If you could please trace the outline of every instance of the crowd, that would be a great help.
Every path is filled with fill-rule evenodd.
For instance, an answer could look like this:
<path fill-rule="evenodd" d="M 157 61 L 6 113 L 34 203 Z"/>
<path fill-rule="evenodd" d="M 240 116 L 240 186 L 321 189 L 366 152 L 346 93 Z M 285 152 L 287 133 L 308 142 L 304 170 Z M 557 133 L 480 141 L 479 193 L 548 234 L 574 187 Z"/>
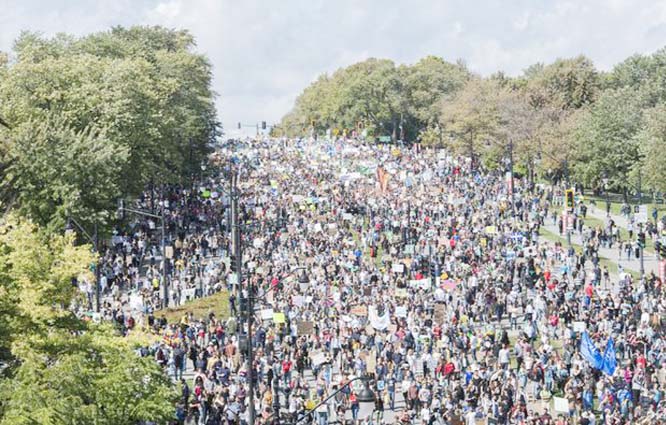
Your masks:
<path fill-rule="evenodd" d="M 160 245 L 149 240 L 160 224 L 138 219 L 132 232 L 116 235 L 104 258 L 105 315 L 129 330 L 135 325 L 132 311 L 140 311 L 136 318 L 162 336 L 161 342 L 140 352 L 154 357 L 183 389 L 177 415 L 179 423 L 218 424 L 249 424 L 248 375 L 254 376 L 257 423 L 273 423 L 280 404 L 280 424 L 311 420 L 323 425 L 351 420 L 366 423 L 628 424 L 648 420 L 665 420 L 666 356 L 663 319 L 666 305 L 660 280 L 654 275 L 635 280 L 630 273 L 613 274 L 599 261 L 598 246 L 613 244 L 612 228 L 587 230 L 584 249 L 578 251 L 544 228 L 549 220 L 561 229 L 562 190 L 478 170 L 467 161 L 436 150 L 366 144 L 353 141 L 272 140 L 220 151 L 223 164 L 232 164 L 240 175 L 241 219 L 244 225 L 241 285 L 237 285 L 223 259 L 229 258 L 227 172 L 207 182 L 202 190 L 170 188 L 156 198 L 165 212 L 169 239 L 174 248 L 169 264 L 174 302 L 228 288 L 232 313 L 229 318 L 184 316 L 178 323 L 167 323 L 152 312 L 160 303 Z M 617 368 L 595 366 L 580 342 L 590 338 L 593 350 L 602 350 L 610 339 Z M 248 293 L 255 299 L 252 365 L 245 354 L 247 323 L 242 318 Z M 375 398 L 372 414 L 364 418 L 359 406 L 362 378 L 369 381 Z M 194 378 L 185 380 L 183 372 L 194 369 Z M 149 195 L 142 206 L 149 208 Z M 584 215 L 582 207 L 573 214 Z"/>

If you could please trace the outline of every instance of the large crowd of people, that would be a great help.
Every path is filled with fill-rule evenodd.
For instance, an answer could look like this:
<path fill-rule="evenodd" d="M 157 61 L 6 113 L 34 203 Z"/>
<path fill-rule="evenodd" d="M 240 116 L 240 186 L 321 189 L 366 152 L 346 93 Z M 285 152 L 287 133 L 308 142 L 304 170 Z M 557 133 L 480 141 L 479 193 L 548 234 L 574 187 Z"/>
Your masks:
<path fill-rule="evenodd" d="M 159 221 L 137 216 L 129 232 L 117 232 L 103 257 L 103 315 L 129 331 L 136 326 L 150 327 L 161 336 L 161 341 L 140 351 L 155 358 L 182 388 L 175 422 L 197 424 L 249 424 L 251 398 L 255 404 L 256 423 L 332 423 L 479 424 L 625 424 L 666 419 L 666 350 L 664 344 L 666 302 L 660 279 L 652 273 L 641 279 L 608 270 L 597 250 L 619 241 L 612 225 L 586 230 L 582 250 L 562 242 L 563 188 L 480 170 L 475 164 L 444 151 L 414 147 L 306 139 L 257 141 L 234 148 L 230 145 L 215 154 L 224 171 L 189 188 L 172 187 L 146 194 L 136 207 L 163 211 L 170 250 L 167 255 L 171 305 L 226 289 L 230 295 L 230 317 L 184 315 L 179 322 L 168 323 L 153 312 L 163 303 Z M 238 283 L 230 268 L 229 173 L 233 170 L 239 177 L 242 236 L 242 279 Z M 617 367 L 600 367 L 589 360 L 589 350 L 603 352 L 610 339 Z M 246 338 L 247 295 L 254 299 L 251 341 Z M 370 413 L 360 407 L 366 382 L 375 396 Z M 576 229 L 586 208 L 575 208 Z M 247 343 L 254 348 L 251 364 L 247 355 Z M 248 382 L 251 373 L 255 384 L 252 398 Z"/>

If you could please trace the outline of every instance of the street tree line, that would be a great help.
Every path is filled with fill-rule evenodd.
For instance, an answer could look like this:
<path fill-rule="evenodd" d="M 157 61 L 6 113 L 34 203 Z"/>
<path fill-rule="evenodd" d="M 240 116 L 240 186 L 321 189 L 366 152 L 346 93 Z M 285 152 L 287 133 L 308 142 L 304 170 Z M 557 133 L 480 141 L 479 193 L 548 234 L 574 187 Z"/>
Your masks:
<path fill-rule="evenodd" d="M 554 181 L 577 182 L 591 188 L 600 188 L 606 179 L 609 190 L 629 193 L 639 189 L 666 192 L 666 177 L 662 166 L 666 142 L 666 48 L 649 55 L 635 55 L 618 64 L 608 72 L 599 71 L 589 59 L 583 56 L 557 60 L 550 64 L 534 64 L 517 77 L 510 77 L 501 72 L 485 77 L 473 74 L 460 62 L 453 64 L 436 57 L 427 57 L 413 65 L 396 65 L 390 60 L 371 59 L 320 77 L 298 97 L 292 110 L 283 119 L 278 129 L 287 134 L 298 134 L 313 127 L 317 133 L 330 128 L 364 129 L 368 136 L 390 136 L 410 141 L 419 140 L 425 146 L 442 146 L 473 159 L 475 164 L 490 169 L 505 168 L 511 153 L 517 171 L 533 180 L 539 177 Z"/>
<path fill-rule="evenodd" d="M 211 67 L 206 57 L 193 52 L 194 40 L 188 32 L 155 27 L 116 28 L 78 38 L 62 34 L 49 39 L 26 31 L 16 40 L 12 54 L 0 54 L 0 424 L 109 424 L 166 423 L 174 418 L 178 394 L 173 383 L 151 357 L 139 357 L 133 350 L 153 343 L 155 338 L 136 331 L 126 338 L 113 326 L 93 323 L 79 316 L 88 306 L 76 282 L 94 282 L 93 267 L 98 262 L 89 245 L 75 246 L 74 234 L 62 234 L 68 214 L 90 229 L 93 223 L 109 230 L 118 198 L 138 196 L 147 187 L 168 184 L 190 184 L 208 155 L 219 130 L 211 87 Z"/>
<path fill-rule="evenodd" d="M 0 57 L 0 116 L 4 125 L 0 126 L 0 202 L 4 209 L 16 209 L 39 224 L 61 228 L 66 214 L 72 214 L 85 223 L 109 224 L 117 198 L 136 196 L 149 185 L 184 182 L 198 170 L 210 151 L 209 146 L 218 133 L 211 82 L 212 72 L 207 58 L 193 51 L 195 41 L 188 32 L 155 27 L 116 27 L 107 31 L 76 38 L 62 33 L 50 39 L 31 32 L 23 32 L 15 42 L 12 54 Z"/>

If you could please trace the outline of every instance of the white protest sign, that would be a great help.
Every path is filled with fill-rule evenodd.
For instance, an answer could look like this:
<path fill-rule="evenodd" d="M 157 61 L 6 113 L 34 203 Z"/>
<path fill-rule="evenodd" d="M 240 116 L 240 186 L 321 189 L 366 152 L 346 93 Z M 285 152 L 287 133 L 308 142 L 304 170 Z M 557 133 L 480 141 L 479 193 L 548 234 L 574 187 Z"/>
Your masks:
<path fill-rule="evenodd" d="M 261 316 L 262 320 L 272 320 L 273 318 L 273 313 L 274 315 L 273 309 L 268 308 L 270 309 L 265 309 L 261 310 Z"/>
<path fill-rule="evenodd" d="M 568 413 L 569 411 L 568 399 L 561 397 L 553 397 L 553 408 L 555 412 L 562 413 Z"/>

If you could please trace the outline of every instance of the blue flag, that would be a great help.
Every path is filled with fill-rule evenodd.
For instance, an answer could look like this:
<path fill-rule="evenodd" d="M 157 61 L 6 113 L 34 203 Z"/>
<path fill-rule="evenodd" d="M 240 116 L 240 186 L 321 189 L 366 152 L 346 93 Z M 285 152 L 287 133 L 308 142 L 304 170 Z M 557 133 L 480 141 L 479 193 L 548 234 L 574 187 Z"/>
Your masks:
<path fill-rule="evenodd" d="M 615 351 L 613 339 L 609 338 L 603 357 L 603 361 L 602 365 L 601 370 L 608 375 L 613 375 L 617 367 L 616 353 Z"/>
<path fill-rule="evenodd" d="M 594 344 L 589 336 L 588 332 L 583 332 L 581 340 L 580 349 L 582 357 L 588 361 L 591 366 L 597 369 L 601 369 L 603 363 L 603 359 L 599 351 Z"/>

